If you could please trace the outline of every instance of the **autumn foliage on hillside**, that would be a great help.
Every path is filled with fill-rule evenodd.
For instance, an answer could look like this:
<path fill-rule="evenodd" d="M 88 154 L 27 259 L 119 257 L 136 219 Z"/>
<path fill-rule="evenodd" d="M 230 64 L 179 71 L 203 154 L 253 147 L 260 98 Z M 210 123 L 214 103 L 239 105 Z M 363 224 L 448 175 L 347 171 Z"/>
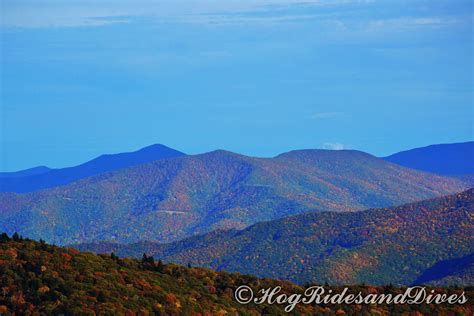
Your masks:
<path fill-rule="evenodd" d="M 255 315 L 267 314 L 272 315 L 286 314 L 281 305 L 256 304 L 240 305 L 234 299 L 234 290 L 241 285 L 248 285 L 256 291 L 263 288 L 281 286 L 284 293 L 302 293 L 304 288 L 287 282 L 258 278 L 234 273 L 216 272 L 207 269 L 186 267 L 170 264 L 164 264 L 150 257 L 145 256 L 140 260 L 119 258 L 113 254 L 109 255 L 96 255 L 69 248 L 62 248 L 21 238 L 16 234 L 11 238 L 4 234 L 0 236 L 0 315 L 54 315 L 58 314 L 73 315 Z M 446 314 L 467 315 L 472 314 L 472 308 L 470 304 L 456 305 L 441 305 L 326 305 L 299 305 L 290 313 L 296 315 L 387 315 L 396 313 L 400 315 L 412 315 L 416 311 L 422 315 Z M 403 290 L 397 287 L 351 287 L 351 291 L 369 293 L 399 293 Z M 449 288 L 436 290 L 448 293 L 459 293 L 464 291 L 471 302 L 473 294 L 472 289 Z M 339 292 L 342 288 L 331 288 Z"/>
<path fill-rule="evenodd" d="M 217 231 L 168 244 L 159 244 L 145 241 L 133 244 L 99 243 L 76 245 L 77 249 L 93 251 L 97 253 L 114 252 L 122 256 L 140 256 L 145 252 L 168 262 L 184 264 L 190 262 L 194 265 L 213 269 L 244 273 L 263 277 L 288 280 L 300 284 L 309 282 L 336 285 L 350 284 L 403 285 L 417 284 L 444 285 L 474 285 L 474 189 L 455 194 L 394 207 L 347 213 L 328 212 L 303 214 L 274 221 L 261 222 L 242 230 Z"/>
<path fill-rule="evenodd" d="M 0 228 L 11 234 L 16 232 L 37 240 L 41 238 L 59 245 L 92 242 L 99 240 L 131 243 L 143 240 L 159 242 L 170 242 L 219 229 L 242 228 L 255 223 L 313 211 L 350 211 L 389 206 L 455 193 L 467 188 L 463 181 L 407 169 L 359 151 L 301 150 L 283 154 L 273 158 L 256 158 L 223 151 L 216 151 L 205 154 L 164 159 L 83 179 L 63 186 L 22 194 L 0 192 Z"/>

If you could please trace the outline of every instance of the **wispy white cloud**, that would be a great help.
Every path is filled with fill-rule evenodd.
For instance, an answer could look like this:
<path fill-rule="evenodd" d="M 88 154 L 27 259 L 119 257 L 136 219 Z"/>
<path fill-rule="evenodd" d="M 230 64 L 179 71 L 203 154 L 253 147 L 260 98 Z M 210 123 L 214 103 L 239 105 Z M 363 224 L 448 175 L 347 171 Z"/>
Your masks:
<path fill-rule="evenodd" d="M 270 0 L 252 1 L 248 0 L 234 1 L 191 0 L 181 1 L 117 1 L 111 2 L 86 0 L 62 2 L 53 2 L 41 0 L 27 1 L 2 0 L 0 25 L 11 27 L 73 27 L 94 26 L 131 21 L 137 17 L 150 17 L 156 22 L 202 23 L 211 24 L 258 23 L 266 21 L 271 23 L 299 19 L 308 19 L 307 15 L 301 14 L 293 15 L 276 8 L 283 8 L 287 9 L 292 6 L 302 5 L 300 0 Z M 322 6 L 332 2 L 328 0 L 309 0 L 304 3 Z M 260 16 L 261 13 L 266 13 L 272 11 L 279 11 L 278 15 L 268 16 Z M 334 1 L 339 4 L 342 1 Z"/>
<path fill-rule="evenodd" d="M 405 18 L 407 17 L 396 18 L 380 19 L 368 21 L 364 26 L 367 31 L 388 31 L 386 30 L 400 31 L 407 30 L 415 28 L 424 27 L 429 27 L 436 28 L 443 27 L 463 22 L 466 17 L 463 18 L 459 17 L 446 16 L 444 17 L 413 17 Z"/>
<path fill-rule="evenodd" d="M 341 143 L 330 143 L 328 142 L 323 144 L 323 149 L 334 150 L 340 150 L 349 149 L 349 147 Z"/>
<path fill-rule="evenodd" d="M 377 19 L 370 16 L 354 18 L 355 7 L 365 10 L 370 9 L 375 5 L 374 1 L 366 0 L 307 0 L 303 2 L 299 0 L 270 0 L 252 1 L 248 0 L 232 1 L 198 0 L 170 1 L 116 1 L 112 2 L 83 0 L 62 2 L 52 2 L 43 0 L 25 1 L 2 0 L 0 25 L 8 27 L 24 27 L 28 28 L 45 27 L 77 27 L 96 26 L 130 22 L 135 21 L 139 18 L 148 18 L 157 23 L 175 23 L 221 25 L 231 25 L 250 24 L 255 25 L 276 24 L 312 20 L 333 31 L 370 31 L 411 28 L 416 27 L 440 27 L 460 22 L 459 17 L 446 17 L 442 16 L 428 17 L 396 17 Z"/>
<path fill-rule="evenodd" d="M 117 8 L 109 8 L 102 6 L 89 7 L 86 5 L 81 6 L 73 3 L 68 4 L 56 3 L 56 4 L 37 2 L 39 3 L 19 2 L 18 4 L 7 1 L 2 5 L 0 24 L 3 27 L 35 28 L 52 27 L 80 27 L 97 26 L 127 22 L 130 20 L 125 17 L 135 16 L 135 14 L 130 15 L 128 10 Z"/>
<path fill-rule="evenodd" d="M 312 20 L 318 17 L 317 15 L 296 15 L 266 16 L 249 16 L 227 15 L 209 15 L 191 16 L 183 18 L 179 20 L 181 23 L 194 24 L 221 25 L 269 25 L 278 24 L 286 22 L 292 22 L 308 20 Z"/>
<path fill-rule="evenodd" d="M 333 118 L 338 116 L 341 114 L 338 112 L 317 112 L 319 113 L 315 113 L 310 116 L 311 119 L 316 119 L 314 120 L 323 119 Z"/>

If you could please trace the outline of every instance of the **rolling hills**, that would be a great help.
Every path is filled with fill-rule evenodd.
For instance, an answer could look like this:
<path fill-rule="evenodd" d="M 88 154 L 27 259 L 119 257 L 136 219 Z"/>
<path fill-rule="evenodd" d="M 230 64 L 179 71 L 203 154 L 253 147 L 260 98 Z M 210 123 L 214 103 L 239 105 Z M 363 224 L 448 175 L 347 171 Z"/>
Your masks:
<path fill-rule="evenodd" d="M 111 171 L 133 166 L 160 159 L 183 156 L 185 154 L 160 144 L 156 144 L 141 149 L 134 152 L 104 155 L 77 166 L 59 169 L 50 169 L 46 167 L 38 167 L 16 172 L 0 173 L 0 192 L 14 192 L 21 193 L 34 191 L 63 185 L 88 177 Z"/>
<path fill-rule="evenodd" d="M 465 188 L 464 182 L 406 169 L 359 151 L 303 150 L 286 153 L 273 158 L 255 158 L 224 151 L 216 151 L 205 154 L 164 159 L 83 179 L 64 186 L 24 194 L 0 193 L 0 229 L 9 233 L 18 232 L 26 236 L 58 244 L 67 244 L 102 240 L 128 243 L 143 240 L 168 242 L 221 228 L 241 228 L 260 221 L 270 220 L 310 211 L 353 211 L 395 205 L 461 191 Z"/>
<path fill-rule="evenodd" d="M 145 257 L 140 260 L 118 258 L 114 255 L 96 255 L 80 252 L 74 249 L 51 246 L 45 243 L 26 240 L 16 235 L 11 239 L 5 234 L 0 234 L 0 314 L 5 315 L 192 315 L 352 315 L 385 315 L 417 312 L 426 315 L 432 315 L 436 313 L 463 315 L 472 314 L 472 304 L 423 304 L 419 305 L 379 304 L 299 304 L 289 313 L 283 311 L 287 304 L 256 304 L 252 302 L 248 304 L 239 304 L 234 297 L 235 290 L 241 285 L 249 286 L 256 293 L 263 289 L 281 287 L 281 294 L 303 295 L 305 289 L 289 282 L 266 279 L 235 273 L 217 272 L 200 268 L 188 268 L 172 264 L 164 264 L 149 257 Z M 365 296 L 372 294 L 385 294 L 398 295 L 404 292 L 403 288 L 390 287 L 357 286 L 349 288 L 349 293 L 361 293 Z M 473 296 L 472 288 L 433 288 L 437 293 L 449 295 L 465 293 L 465 297 L 472 302 Z M 336 287 L 324 287 L 327 292 L 341 293 L 344 289 Z"/>
<path fill-rule="evenodd" d="M 474 141 L 469 142 L 448 144 L 431 145 L 426 147 L 412 149 L 394 154 L 384 158 L 386 160 L 406 167 L 442 175 L 460 176 L 467 175 L 474 175 Z"/>
<path fill-rule="evenodd" d="M 110 243 L 97 243 L 78 245 L 79 249 L 102 253 L 112 251 L 122 256 L 139 256 L 144 252 L 166 261 L 203 266 L 218 270 L 235 271 L 259 276 L 290 280 L 301 284 L 309 282 L 336 284 L 386 284 L 407 285 L 415 283 L 454 284 L 473 285 L 474 223 L 474 188 L 462 193 L 394 207 L 347 213 L 328 212 L 303 214 L 273 221 L 258 223 L 243 230 L 216 231 L 165 245 L 148 242 L 143 242 L 126 245 Z"/>

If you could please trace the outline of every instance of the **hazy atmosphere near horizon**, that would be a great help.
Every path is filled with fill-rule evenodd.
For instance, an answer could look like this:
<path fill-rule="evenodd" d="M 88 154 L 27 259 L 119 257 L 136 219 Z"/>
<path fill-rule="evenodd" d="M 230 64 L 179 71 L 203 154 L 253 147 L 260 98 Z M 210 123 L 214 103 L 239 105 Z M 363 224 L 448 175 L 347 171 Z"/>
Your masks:
<path fill-rule="evenodd" d="M 263 0 L 259 1 L 67 1 L 21 1 L 1 0 L 0 171 L 11 171 L 42 165 L 61 167 L 75 165 L 104 153 L 131 151 L 155 143 L 161 143 L 189 154 L 200 153 L 220 148 L 255 156 L 272 156 L 289 150 L 306 148 L 357 149 L 382 156 L 406 149 L 437 143 L 473 141 L 473 1 L 324 1 Z"/>

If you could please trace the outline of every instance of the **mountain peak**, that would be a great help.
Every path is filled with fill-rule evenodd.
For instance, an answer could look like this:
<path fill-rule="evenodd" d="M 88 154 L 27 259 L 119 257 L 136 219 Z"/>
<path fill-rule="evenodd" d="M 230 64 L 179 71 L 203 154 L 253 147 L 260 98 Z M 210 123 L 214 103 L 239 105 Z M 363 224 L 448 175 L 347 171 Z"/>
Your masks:
<path fill-rule="evenodd" d="M 224 157 L 233 158 L 238 158 L 243 159 L 241 158 L 248 159 L 252 157 L 246 156 L 241 154 L 226 150 L 221 149 L 217 149 L 209 152 L 196 155 L 198 157 L 205 157 L 210 158 L 208 157 L 217 158 L 226 158 Z"/>
<path fill-rule="evenodd" d="M 165 145 L 159 143 L 155 143 L 144 147 L 136 151 L 156 150 L 175 150 Z"/>
<path fill-rule="evenodd" d="M 113 171 L 157 160 L 182 156 L 186 154 L 161 144 L 154 144 L 132 152 L 112 154 L 105 154 L 77 166 L 59 169 L 49 169 L 41 173 L 30 174 L 20 177 L 4 177 L 0 176 L 0 192 L 16 192 L 20 193 L 33 191 L 46 188 L 50 188 L 67 184 L 77 180 L 107 172 Z"/>
<path fill-rule="evenodd" d="M 35 167 L 13 172 L 0 172 L 0 178 L 8 178 L 21 177 L 35 175 L 45 173 L 51 170 L 51 169 L 45 166 L 37 166 L 39 167 Z"/>

